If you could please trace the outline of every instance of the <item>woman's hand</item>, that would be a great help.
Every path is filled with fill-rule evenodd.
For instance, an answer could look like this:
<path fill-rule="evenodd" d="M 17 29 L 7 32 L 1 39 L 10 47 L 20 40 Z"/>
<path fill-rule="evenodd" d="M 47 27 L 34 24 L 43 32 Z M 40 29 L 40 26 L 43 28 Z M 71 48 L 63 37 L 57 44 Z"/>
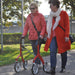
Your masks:
<path fill-rule="evenodd" d="M 22 35 L 21 38 L 24 39 L 26 37 Z"/>
<path fill-rule="evenodd" d="M 68 42 L 69 41 L 69 37 L 65 37 L 65 42 Z"/>
<path fill-rule="evenodd" d="M 44 36 L 40 35 L 40 38 L 43 39 L 43 37 Z"/>

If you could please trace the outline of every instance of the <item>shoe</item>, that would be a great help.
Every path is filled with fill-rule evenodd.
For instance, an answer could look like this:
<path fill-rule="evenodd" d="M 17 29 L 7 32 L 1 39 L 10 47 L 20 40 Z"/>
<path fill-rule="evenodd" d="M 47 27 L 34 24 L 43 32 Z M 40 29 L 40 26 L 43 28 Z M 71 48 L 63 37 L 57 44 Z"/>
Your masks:
<path fill-rule="evenodd" d="M 55 74 L 55 71 L 51 71 L 53 70 L 49 71 L 46 71 L 46 73 L 51 74 Z"/>
<path fill-rule="evenodd" d="M 62 68 L 60 72 L 60 73 L 64 73 L 66 71 L 65 68 Z"/>
<path fill-rule="evenodd" d="M 53 75 L 55 75 L 55 68 L 53 68 L 49 71 L 46 71 L 46 73 Z"/>

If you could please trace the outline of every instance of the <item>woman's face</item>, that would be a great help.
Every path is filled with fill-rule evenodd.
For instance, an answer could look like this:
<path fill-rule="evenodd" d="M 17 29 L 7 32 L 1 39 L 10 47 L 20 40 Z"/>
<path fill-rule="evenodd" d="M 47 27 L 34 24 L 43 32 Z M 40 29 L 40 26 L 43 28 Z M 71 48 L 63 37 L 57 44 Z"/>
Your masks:
<path fill-rule="evenodd" d="M 32 5 L 30 8 L 31 12 L 31 13 L 35 13 L 37 10 L 37 8 L 36 7 Z"/>
<path fill-rule="evenodd" d="M 51 11 L 56 12 L 56 8 L 57 10 L 56 6 L 55 6 L 51 3 L 50 5 Z"/>

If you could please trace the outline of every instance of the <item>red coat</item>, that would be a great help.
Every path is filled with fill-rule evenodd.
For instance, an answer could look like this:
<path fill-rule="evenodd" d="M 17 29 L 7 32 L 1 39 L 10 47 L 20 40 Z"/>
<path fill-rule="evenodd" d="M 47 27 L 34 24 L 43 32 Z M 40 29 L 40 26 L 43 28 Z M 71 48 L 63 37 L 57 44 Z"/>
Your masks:
<path fill-rule="evenodd" d="M 23 32 L 23 36 L 26 36 L 29 29 L 29 40 L 37 40 L 38 38 L 37 32 L 34 27 L 31 20 L 31 14 L 30 14 L 29 14 L 26 20 Z M 41 13 L 35 12 L 37 13 L 32 14 L 34 16 L 33 21 L 35 23 L 37 30 L 41 32 L 40 35 L 44 36 L 46 29 L 46 22 L 44 17 Z"/>
<path fill-rule="evenodd" d="M 70 49 L 71 48 L 71 44 L 70 40 L 67 42 L 65 42 L 65 37 L 69 37 L 69 26 L 70 28 L 69 23 L 69 19 L 68 15 L 65 11 L 61 11 L 60 16 L 60 18 L 59 25 L 65 29 L 65 33 L 59 26 L 56 27 L 55 32 L 56 38 L 58 49 L 58 53 L 62 53 Z M 50 45 L 52 38 L 52 31 L 51 29 L 51 34 L 50 38 L 47 38 L 47 39 L 44 50 L 47 51 Z M 55 20 L 54 22 L 54 18 L 52 23 L 54 24 Z"/>

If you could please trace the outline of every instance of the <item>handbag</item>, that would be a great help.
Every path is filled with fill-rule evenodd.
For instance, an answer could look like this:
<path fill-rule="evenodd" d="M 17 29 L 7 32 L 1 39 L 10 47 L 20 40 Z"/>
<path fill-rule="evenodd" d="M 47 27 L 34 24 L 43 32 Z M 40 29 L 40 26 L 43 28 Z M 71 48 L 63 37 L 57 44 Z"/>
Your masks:
<path fill-rule="evenodd" d="M 32 17 L 31 16 L 31 20 L 34 27 L 37 32 L 38 36 L 39 43 L 41 44 L 45 44 L 47 39 L 47 37 L 45 37 L 42 39 L 39 37 L 40 33 L 40 31 L 38 31 L 33 21 Z"/>
<path fill-rule="evenodd" d="M 69 38 L 72 44 L 74 41 L 74 40 L 71 34 L 69 34 Z"/>
<path fill-rule="evenodd" d="M 69 33 L 69 38 L 72 44 L 74 41 L 74 40 L 71 33 L 70 35 Z M 62 26 L 58 25 L 64 32 L 65 30 Z"/>

